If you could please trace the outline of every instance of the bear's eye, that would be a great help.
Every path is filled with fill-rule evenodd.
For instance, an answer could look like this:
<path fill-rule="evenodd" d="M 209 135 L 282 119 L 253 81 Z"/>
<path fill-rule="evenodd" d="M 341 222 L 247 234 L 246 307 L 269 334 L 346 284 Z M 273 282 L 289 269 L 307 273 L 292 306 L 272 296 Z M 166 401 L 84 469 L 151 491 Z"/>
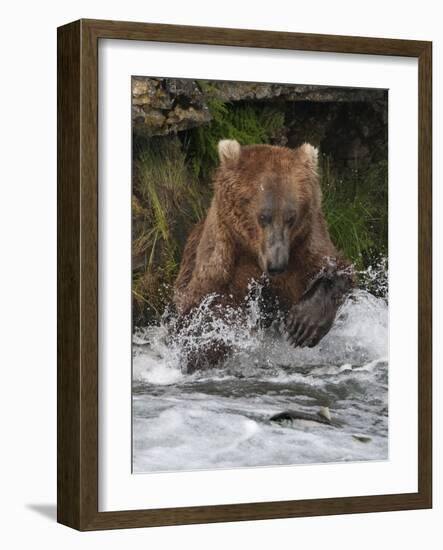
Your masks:
<path fill-rule="evenodd" d="M 266 213 L 261 213 L 258 218 L 260 225 L 263 226 L 269 225 L 272 221 L 272 217 L 270 214 Z"/>
<path fill-rule="evenodd" d="M 286 222 L 288 226 L 293 226 L 295 222 L 296 218 L 295 215 L 293 215 L 288 218 L 287 218 Z"/>

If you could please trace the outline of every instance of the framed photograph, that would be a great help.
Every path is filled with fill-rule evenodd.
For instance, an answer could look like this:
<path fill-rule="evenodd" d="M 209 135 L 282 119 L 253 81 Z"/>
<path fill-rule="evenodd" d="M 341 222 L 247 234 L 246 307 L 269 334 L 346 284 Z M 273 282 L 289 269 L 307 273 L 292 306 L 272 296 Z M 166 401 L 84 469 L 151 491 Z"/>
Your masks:
<path fill-rule="evenodd" d="M 431 361 L 432 51 L 431 42 L 87 20 L 80 20 L 58 28 L 58 522 L 80 530 L 90 530 L 430 508 L 432 504 L 432 382 Z"/>

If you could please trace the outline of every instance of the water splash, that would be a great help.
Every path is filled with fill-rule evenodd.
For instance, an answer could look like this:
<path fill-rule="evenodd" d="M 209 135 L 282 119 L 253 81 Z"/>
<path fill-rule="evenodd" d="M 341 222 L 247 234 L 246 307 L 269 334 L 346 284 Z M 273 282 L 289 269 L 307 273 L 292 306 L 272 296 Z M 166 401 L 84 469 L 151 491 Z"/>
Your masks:
<path fill-rule="evenodd" d="M 383 263 L 367 270 L 365 274 L 372 285 L 378 285 L 379 292 L 383 292 L 383 297 L 377 297 L 365 290 L 358 289 L 353 291 L 340 309 L 332 329 L 315 348 L 293 348 L 277 331 L 264 328 L 261 322 L 260 309 L 261 293 L 263 286 L 259 281 L 251 283 L 245 305 L 243 309 L 223 308 L 223 316 L 216 310 L 222 306 L 215 305 L 217 295 L 208 295 L 193 314 L 188 324 L 178 332 L 176 328 L 177 319 L 166 313 L 160 325 L 136 329 L 134 335 L 134 379 L 154 383 L 174 383 L 181 379 L 188 356 L 214 342 L 224 345 L 233 351 L 220 369 L 227 375 L 233 375 L 238 371 L 244 376 L 256 375 L 260 370 L 269 372 L 327 364 L 349 364 L 358 366 L 375 359 L 388 357 L 388 321 L 387 288 Z M 139 349 L 150 350 L 144 364 L 138 353 Z M 163 377 L 159 372 L 162 368 L 165 372 Z M 276 323 L 281 326 L 281 319 Z"/>
<path fill-rule="evenodd" d="M 139 472 L 359 460 L 387 459 L 388 367 L 388 315 L 387 280 L 385 266 L 381 263 L 363 273 L 369 289 L 377 288 L 377 296 L 364 289 L 355 289 L 340 309 L 334 327 L 315 348 L 294 348 L 282 337 L 262 326 L 260 311 L 261 283 L 252 283 L 244 309 L 224 311 L 224 315 L 213 315 L 215 296 L 208 296 L 195 313 L 189 326 L 177 336 L 173 337 L 176 319 L 167 312 L 159 325 L 136 329 L 133 340 L 134 471 Z M 292 408 L 311 414 L 321 406 L 328 406 L 342 427 L 338 430 L 323 426 L 306 428 L 276 427 L 269 424 L 270 415 Z M 229 346 L 233 351 L 227 360 L 218 367 L 191 374 L 184 373 L 183 357 L 214 339 Z M 369 442 L 365 443 L 355 438 L 355 433 L 369 436 Z"/>

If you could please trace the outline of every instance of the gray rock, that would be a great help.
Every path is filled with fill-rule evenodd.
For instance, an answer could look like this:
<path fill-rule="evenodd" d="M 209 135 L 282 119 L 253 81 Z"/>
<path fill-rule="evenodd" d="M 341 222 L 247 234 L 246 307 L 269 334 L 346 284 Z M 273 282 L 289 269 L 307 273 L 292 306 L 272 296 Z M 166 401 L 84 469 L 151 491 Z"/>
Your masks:
<path fill-rule="evenodd" d="M 353 162 L 357 159 L 379 160 L 384 157 L 387 141 L 387 94 L 385 90 L 306 85 L 196 80 L 137 76 L 132 78 L 132 119 L 135 132 L 146 136 L 163 136 L 172 135 L 207 124 L 213 119 L 209 106 L 215 99 L 225 103 L 247 102 L 274 108 L 285 116 L 285 124 L 268 135 L 269 143 L 294 148 L 306 142 L 320 147 L 322 152 L 344 162 Z"/>
<path fill-rule="evenodd" d="M 132 77 L 132 118 L 135 129 L 150 136 L 172 134 L 198 126 L 211 120 L 210 112 L 204 100 L 204 95 L 195 81 L 182 79 L 163 79 L 143 77 Z"/>

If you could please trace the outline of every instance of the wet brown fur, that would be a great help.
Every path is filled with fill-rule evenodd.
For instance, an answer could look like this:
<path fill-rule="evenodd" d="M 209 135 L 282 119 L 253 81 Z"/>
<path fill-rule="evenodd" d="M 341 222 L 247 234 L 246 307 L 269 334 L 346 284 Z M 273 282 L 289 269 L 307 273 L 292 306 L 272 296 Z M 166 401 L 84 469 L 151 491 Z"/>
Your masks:
<path fill-rule="evenodd" d="M 257 218 L 265 194 L 282 207 L 277 209 L 277 215 L 282 215 L 284 205 L 294 204 L 296 209 L 296 221 L 290 229 L 290 245 L 289 265 L 285 272 L 270 279 L 269 286 L 285 310 L 298 303 L 314 277 L 334 259 L 338 268 L 348 266 L 347 262 L 339 255 L 330 238 L 321 206 L 321 195 L 317 167 L 317 151 L 311 145 L 305 144 L 295 150 L 277 146 L 261 145 L 234 147 L 238 143 L 230 141 L 227 146 L 220 148 L 220 165 L 215 175 L 213 199 L 205 220 L 195 226 L 187 241 L 175 287 L 174 302 L 180 314 L 187 314 L 210 293 L 222 295 L 224 303 L 237 306 L 242 303 L 248 291 L 248 285 L 252 279 L 259 280 L 263 273 L 261 260 L 265 231 L 258 222 Z"/>

